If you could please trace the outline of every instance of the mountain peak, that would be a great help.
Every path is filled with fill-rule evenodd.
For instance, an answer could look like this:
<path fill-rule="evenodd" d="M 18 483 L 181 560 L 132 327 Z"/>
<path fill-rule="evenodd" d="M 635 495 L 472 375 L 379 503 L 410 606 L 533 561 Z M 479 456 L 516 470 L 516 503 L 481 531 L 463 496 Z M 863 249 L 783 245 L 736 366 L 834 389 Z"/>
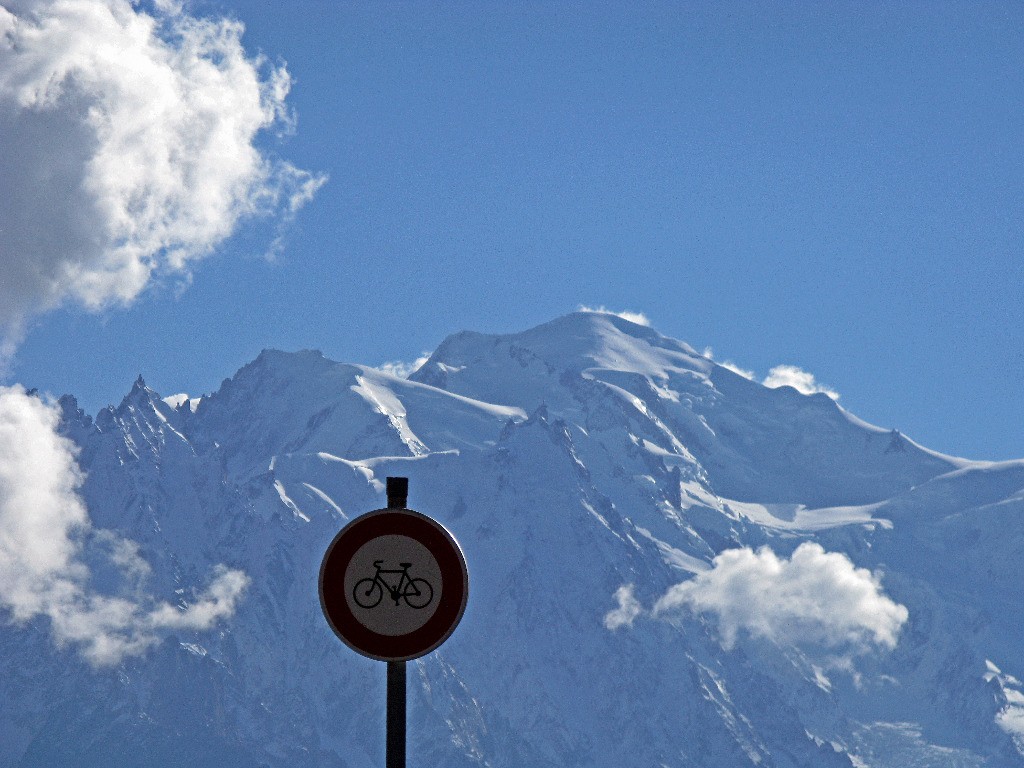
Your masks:
<path fill-rule="evenodd" d="M 294 361 L 311 362 L 326 360 L 321 350 L 317 349 L 303 349 L 290 352 L 273 348 L 263 348 L 253 363 L 265 365 L 279 365 Z"/>
<path fill-rule="evenodd" d="M 623 315 L 608 311 L 600 310 L 581 309 L 564 315 L 542 324 L 540 327 L 567 325 L 599 327 L 613 326 L 623 332 L 640 337 L 651 334 L 658 335 L 651 326 L 644 322 L 638 322 Z"/>
<path fill-rule="evenodd" d="M 89 429 L 72 398 L 61 399 L 65 435 L 80 445 L 81 487 L 95 531 L 69 544 L 67 584 L 81 584 L 81 606 L 60 604 L 77 636 L 45 617 L 0 632 L 0 725 L 4 764 L 125 767 L 125 744 L 143 744 L 152 765 L 318 767 L 369 763 L 366 734 L 379 733 L 380 707 L 372 704 L 373 669 L 344 650 L 322 620 L 317 578 L 322 552 L 344 521 L 380 505 L 387 476 L 409 477 L 416 503 L 458 537 L 474 575 L 473 607 L 442 652 L 423 657 L 408 685 L 417 710 L 409 741 L 436 762 L 470 768 L 528 765 L 814 766 L 1020 766 L 1022 652 L 1019 595 L 1024 465 L 958 467 L 899 434 L 854 420 L 825 395 L 808 397 L 749 381 L 644 325 L 607 313 L 577 312 L 514 335 L 463 333 L 448 338 L 411 382 L 366 367 L 331 362 L 316 351 L 265 350 L 191 413 L 158 399 L 140 377 L 118 413 L 108 407 Z M 153 646 L 109 686 L 48 639 L 55 633 L 63 649 L 105 641 L 127 648 L 138 636 Z M 228 568 L 245 572 L 249 587 L 227 608 L 201 574 Z M 318 659 L 329 659 L 336 674 L 326 688 Z M 199 609 L 212 615 L 201 627 L 184 625 Z"/>
<path fill-rule="evenodd" d="M 464 331 L 447 338 L 420 369 L 411 376 L 412 380 L 448 389 L 455 385 L 454 378 L 473 379 L 487 391 L 486 379 L 497 385 L 530 371 L 542 377 L 569 372 L 575 374 L 589 370 L 610 370 L 664 378 L 668 369 L 682 369 L 706 375 L 713 365 L 685 343 L 664 336 L 653 329 L 610 313 L 578 311 L 518 333 L 491 335 Z"/>
<path fill-rule="evenodd" d="M 148 387 L 141 372 L 134 382 L 132 388 L 128 394 L 124 397 L 116 410 L 119 414 L 133 406 L 137 407 L 141 406 L 150 405 L 161 398 L 155 391 Z"/>
<path fill-rule="evenodd" d="M 606 343 L 613 338 L 626 338 L 651 346 L 670 349 L 688 354 L 697 354 L 688 344 L 664 336 L 651 327 L 610 312 L 587 310 L 580 310 L 557 318 L 523 332 L 511 335 L 516 337 L 539 339 L 546 337 L 565 339 L 574 338 Z"/>

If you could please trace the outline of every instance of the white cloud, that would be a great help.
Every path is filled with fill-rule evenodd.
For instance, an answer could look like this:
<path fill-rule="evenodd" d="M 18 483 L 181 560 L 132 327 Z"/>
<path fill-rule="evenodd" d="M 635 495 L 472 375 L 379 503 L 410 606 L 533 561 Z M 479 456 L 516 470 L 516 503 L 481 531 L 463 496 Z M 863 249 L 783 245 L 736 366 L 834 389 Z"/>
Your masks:
<path fill-rule="evenodd" d="M 12 355 L 30 317 L 71 301 L 92 310 L 130 303 L 156 279 L 171 275 L 187 284 L 191 265 L 229 237 L 242 219 L 265 215 L 278 226 L 270 252 L 280 250 L 283 227 L 327 180 L 267 154 L 254 143 L 263 132 L 292 130 L 295 121 L 284 103 L 292 82 L 285 68 L 245 54 L 240 22 L 189 17 L 178 0 L 152 0 L 149 14 L 130 0 L 0 0 L 0 297 L 0 365 Z M 73 443 L 57 434 L 58 410 L 16 386 L 0 388 L 0 608 L 16 623 L 45 617 L 58 645 L 73 645 L 93 664 L 114 664 L 126 655 L 142 653 L 169 630 L 201 630 L 232 614 L 249 580 L 245 573 L 218 566 L 209 585 L 183 610 L 145 594 L 150 570 L 134 543 L 93 528 L 78 490 L 82 481 Z M 116 595 L 96 593 L 87 564 L 109 563 L 119 575 Z"/>
<path fill-rule="evenodd" d="M 74 443 L 56 433 L 58 409 L 16 387 L 0 387 L 0 604 L 17 624 L 41 617 L 48 619 L 57 645 L 74 645 L 93 665 L 115 665 L 127 655 L 143 653 L 167 630 L 204 630 L 233 613 L 249 579 L 244 573 L 221 566 L 216 567 L 211 584 L 184 610 L 149 597 L 141 590 L 150 568 L 139 555 L 137 546 L 109 532 L 93 530 L 84 504 L 78 493 L 83 477 L 76 463 Z M 124 590 L 117 596 L 96 594 L 89 586 L 90 573 L 84 559 L 86 542 L 92 540 L 95 552 L 102 552 L 120 572 Z"/>
<path fill-rule="evenodd" d="M 784 386 L 789 386 L 806 395 L 818 393 L 824 393 L 834 400 L 840 399 L 839 393 L 827 386 L 823 385 L 816 381 L 814 375 L 793 365 L 779 365 L 772 368 L 762 383 L 768 388 L 778 388 Z"/>
<path fill-rule="evenodd" d="M 718 365 L 731 371 L 747 379 L 752 381 L 756 379 L 755 372 L 744 369 L 731 361 L 716 361 Z M 701 354 L 706 358 L 714 362 L 714 354 L 712 346 L 706 346 Z"/>
<path fill-rule="evenodd" d="M 718 363 L 722 367 L 727 369 L 749 380 L 753 381 L 757 378 L 753 371 L 745 369 L 730 361 L 723 361 Z"/>
<path fill-rule="evenodd" d="M 684 609 L 716 616 L 724 647 L 734 647 L 741 631 L 751 636 L 794 645 L 823 647 L 849 653 L 863 653 L 874 647 L 894 649 L 901 628 L 908 618 L 907 609 L 888 598 L 882 590 L 879 576 L 854 565 L 844 554 L 827 552 L 818 544 L 806 542 L 798 547 L 788 561 L 765 547 L 756 551 L 746 548 L 725 550 L 715 558 L 713 568 L 671 588 L 655 603 L 653 615 L 665 617 Z"/>
<path fill-rule="evenodd" d="M 11 354 L 29 317 L 71 300 L 92 310 L 133 301 L 158 275 L 188 276 L 189 264 L 213 251 L 246 216 L 272 215 L 283 223 L 326 181 L 257 149 L 255 137 L 275 126 L 288 128 L 292 120 L 284 103 L 291 81 L 285 69 L 246 55 L 241 43 L 242 25 L 235 21 L 192 18 L 175 2 L 156 1 L 151 15 L 125 0 L 8 0 L 0 8 L 0 243 L 0 329 L 6 354 Z"/>
<path fill-rule="evenodd" d="M 983 679 L 988 683 L 995 682 L 999 690 L 1003 705 L 996 715 L 995 720 L 998 726 L 1012 737 L 1019 750 L 1024 751 L 1024 695 L 1022 683 L 1013 676 L 1002 672 L 991 660 L 986 660 L 987 669 Z"/>
<path fill-rule="evenodd" d="M 995 719 L 998 726 L 1013 738 L 1019 749 L 1024 749 L 1024 696 L 1019 695 L 1004 706 L 997 714 Z"/>
<path fill-rule="evenodd" d="M 589 307 L 581 304 L 577 307 L 577 311 L 584 312 L 615 315 L 623 319 L 636 324 L 649 327 L 651 324 L 649 319 L 642 312 L 624 311 L 613 311 L 608 309 L 603 306 L 593 307 Z"/>
<path fill-rule="evenodd" d="M 420 357 L 411 362 L 403 361 L 392 361 L 383 363 L 377 367 L 378 370 L 403 379 L 407 378 L 425 363 L 426 363 L 430 356 L 430 352 L 423 352 Z"/>
<path fill-rule="evenodd" d="M 778 388 L 784 386 L 789 386 L 806 395 L 824 393 L 834 400 L 839 400 L 840 396 L 835 390 L 816 381 L 814 375 L 796 366 L 790 365 L 779 365 L 770 369 L 768 374 L 761 383 L 768 388 Z M 717 364 L 751 381 L 756 381 L 756 374 L 752 371 L 744 368 L 730 361 L 716 361 Z M 715 360 L 712 346 L 706 346 L 701 355 L 710 360 Z"/>
<path fill-rule="evenodd" d="M 632 626 L 634 621 L 643 611 L 641 604 L 635 597 L 633 585 L 622 585 L 616 592 L 614 596 L 619 606 L 606 614 L 604 618 L 605 627 L 610 630 L 615 630 L 624 626 Z"/>
<path fill-rule="evenodd" d="M 177 408 L 184 403 L 189 402 L 190 399 L 188 393 L 178 393 L 163 398 L 163 401 L 173 408 Z"/>
<path fill-rule="evenodd" d="M 201 397 L 191 397 L 186 393 L 177 393 L 163 398 L 163 402 L 167 403 L 171 407 L 176 409 L 180 407 L 184 404 L 187 404 L 190 411 L 194 413 L 197 409 L 199 404 L 203 398 Z"/>

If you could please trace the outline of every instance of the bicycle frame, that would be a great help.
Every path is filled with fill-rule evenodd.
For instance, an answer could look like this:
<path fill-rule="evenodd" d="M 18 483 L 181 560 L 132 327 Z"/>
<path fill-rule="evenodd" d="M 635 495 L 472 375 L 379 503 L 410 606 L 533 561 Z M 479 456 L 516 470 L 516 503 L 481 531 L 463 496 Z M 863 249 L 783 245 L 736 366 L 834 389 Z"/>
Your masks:
<path fill-rule="evenodd" d="M 383 560 L 373 562 L 376 569 L 374 577 L 374 581 L 380 584 L 396 603 L 404 594 L 404 588 L 407 583 L 411 583 L 412 579 L 408 574 L 409 565 L 399 569 L 385 569 L 381 567 Z M 401 574 L 398 583 L 395 587 L 391 587 L 383 577 L 382 579 L 382 574 Z M 416 590 L 417 596 L 420 592 Z"/>

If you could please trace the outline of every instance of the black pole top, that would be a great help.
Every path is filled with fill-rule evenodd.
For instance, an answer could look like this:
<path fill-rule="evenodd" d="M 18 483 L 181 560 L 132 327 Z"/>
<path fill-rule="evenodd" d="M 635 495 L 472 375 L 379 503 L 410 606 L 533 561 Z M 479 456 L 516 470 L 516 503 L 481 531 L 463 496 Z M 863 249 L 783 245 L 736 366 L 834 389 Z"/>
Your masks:
<path fill-rule="evenodd" d="M 388 503 L 388 508 L 405 509 L 407 504 L 409 479 L 405 477 L 387 477 L 386 482 L 386 488 Z"/>

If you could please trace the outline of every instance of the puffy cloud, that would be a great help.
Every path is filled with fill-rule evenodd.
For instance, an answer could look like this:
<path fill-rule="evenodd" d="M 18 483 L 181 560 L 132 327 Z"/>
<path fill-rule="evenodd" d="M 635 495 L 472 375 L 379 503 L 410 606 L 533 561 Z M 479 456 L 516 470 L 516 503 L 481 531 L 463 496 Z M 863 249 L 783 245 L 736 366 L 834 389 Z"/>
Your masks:
<path fill-rule="evenodd" d="M 838 392 L 817 382 L 812 374 L 792 365 L 779 365 L 772 368 L 762 383 L 768 388 L 778 388 L 784 386 L 789 386 L 806 395 L 818 393 L 824 393 L 834 400 L 838 400 L 840 396 Z"/>
<path fill-rule="evenodd" d="M 817 382 L 813 374 L 793 365 L 779 365 L 770 369 L 762 384 L 770 388 L 778 388 L 784 386 L 789 386 L 806 395 L 824 393 L 836 401 L 840 398 L 839 393 L 829 387 Z M 745 369 L 731 361 L 715 361 L 721 366 L 751 381 L 755 381 L 757 377 L 753 371 Z M 702 352 L 703 356 L 710 360 L 714 360 L 713 348 L 707 345 Z"/>
<path fill-rule="evenodd" d="M 1019 750 L 1024 751 L 1024 690 L 1020 680 L 1011 675 L 1004 673 L 990 660 L 986 660 L 987 669 L 983 677 L 987 683 L 994 683 L 999 692 L 997 699 L 1002 705 L 995 718 L 996 724 L 1003 730 L 1012 737 Z"/>
<path fill-rule="evenodd" d="M 249 580 L 244 573 L 218 565 L 209 586 L 184 610 L 145 595 L 142 588 L 149 570 L 136 545 L 109 532 L 92 530 L 86 508 L 78 493 L 83 477 L 76 463 L 74 444 L 57 433 L 58 409 L 16 387 L 0 387 L 0 604 L 17 624 L 39 617 L 48 618 L 56 644 L 77 646 L 88 660 L 95 665 L 116 664 L 127 655 L 143 653 L 167 630 L 205 630 L 232 613 Z M 125 589 L 118 595 L 101 595 L 89 588 L 90 573 L 84 558 L 87 542 L 119 569 Z"/>
<path fill-rule="evenodd" d="M 228 237 L 242 218 L 266 214 L 286 222 L 326 180 L 259 151 L 253 140 L 275 126 L 287 129 L 292 121 L 284 101 L 291 83 L 285 69 L 246 55 L 241 42 L 242 25 L 236 21 L 192 18 L 176 2 L 157 1 L 149 14 L 127 0 L 6 0 L 0 8 L 0 193 L 0 325 L 7 354 L 11 354 L 28 317 L 71 300 L 91 309 L 132 302 L 157 275 L 188 275 L 189 266 Z"/>
<path fill-rule="evenodd" d="M 618 604 L 617 608 L 607 613 L 604 619 L 605 627 L 610 630 L 615 630 L 625 626 L 632 626 L 634 621 L 643 611 L 641 604 L 635 597 L 633 585 L 622 585 L 616 592 L 614 596 Z"/>
<path fill-rule="evenodd" d="M 411 362 L 405 361 L 391 361 L 383 363 L 376 368 L 379 370 L 402 379 L 407 378 L 424 364 L 426 363 L 430 356 L 430 352 L 423 352 L 420 357 Z"/>
<path fill-rule="evenodd" d="M 193 18 L 177 0 L 151 0 L 149 13 L 130 0 L 0 0 L 0 292 L 0 362 L 11 356 L 30 317 L 71 301 L 93 310 L 131 302 L 158 277 L 172 275 L 188 281 L 190 265 L 228 238 L 244 218 L 267 215 L 279 226 L 270 252 L 280 249 L 282 228 L 327 180 L 260 151 L 255 140 L 270 129 L 290 130 L 295 123 L 284 102 L 292 84 L 285 68 L 245 54 L 241 41 L 243 27 L 237 21 Z M 203 630 L 233 613 L 249 579 L 242 572 L 218 566 L 208 587 L 183 609 L 153 599 L 144 589 L 149 569 L 134 543 L 93 528 L 78 491 L 82 481 L 73 444 L 57 434 L 57 409 L 15 387 L 0 387 L 0 605 L 16 623 L 46 617 L 57 644 L 76 646 L 93 664 L 111 664 L 151 647 L 165 630 Z M 117 595 L 97 593 L 90 583 L 89 560 L 103 556 L 120 575 Z"/>
<path fill-rule="evenodd" d="M 753 371 L 744 369 L 731 361 L 717 361 L 718 365 L 731 371 L 749 380 L 753 381 L 756 377 Z M 706 346 L 701 354 L 706 358 L 714 361 L 714 354 L 712 346 Z"/>
<path fill-rule="evenodd" d="M 716 616 L 724 647 L 732 648 L 741 633 L 782 643 L 822 647 L 852 653 L 863 653 L 873 647 L 894 649 L 901 628 L 908 618 L 908 610 L 883 594 L 879 576 L 856 566 L 844 554 L 827 552 L 818 544 L 806 542 L 798 547 L 788 561 L 765 547 L 755 552 L 748 548 L 726 550 L 715 558 L 713 568 L 671 588 L 655 603 L 653 615 L 664 617 L 685 609 Z"/>
<path fill-rule="evenodd" d="M 581 304 L 577 307 L 577 311 L 582 312 L 609 314 L 614 315 L 633 323 L 644 326 L 650 326 L 650 321 L 643 312 L 623 311 L 613 311 L 608 309 L 603 306 L 593 307 L 586 306 Z"/>
<path fill-rule="evenodd" d="M 163 398 L 163 401 L 176 410 L 184 404 L 188 404 L 189 409 L 194 413 L 197 409 L 199 404 L 203 398 L 201 397 L 192 397 L 185 393 L 177 393 Z"/>
<path fill-rule="evenodd" d="M 722 367 L 727 369 L 734 373 L 752 381 L 756 379 L 755 373 L 753 371 L 745 369 L 728 360 L 717 363 Z"/>

